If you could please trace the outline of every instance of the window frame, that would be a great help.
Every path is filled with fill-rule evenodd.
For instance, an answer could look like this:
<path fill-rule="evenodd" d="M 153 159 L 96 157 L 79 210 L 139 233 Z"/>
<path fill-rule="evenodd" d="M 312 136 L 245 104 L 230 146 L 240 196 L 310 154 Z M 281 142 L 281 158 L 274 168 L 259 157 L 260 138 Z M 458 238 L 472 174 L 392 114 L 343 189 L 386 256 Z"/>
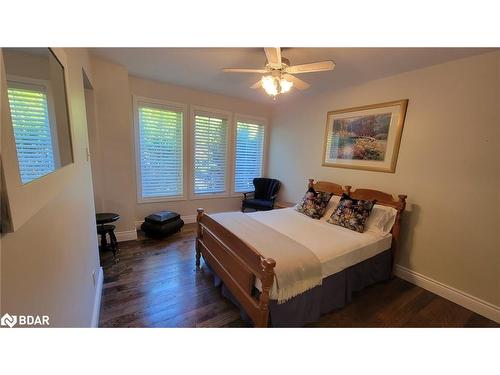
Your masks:
<path fill-rule="evenodd" d="M 261 170 L 262 177 L 265 177 L 267 174 L 268 138 L 269 126 L 267 118 L 257 116 L 235 113 L 234 116 L 233 126 L 232 151 L 231 157 L 232 161 L 231 191 L 231 197 L 241 197 L 243 194 L 243 192 L 235 192 L 236 185 L 235 181 L 236 173 L 236 151 L 237 129 L 237 122 L 244 122 L 263 126 L 264 128 L 263 150 Z"/>
<path fill-rule="evenodd" d="M 229 111 L 201 106 L 195 105 L 190 106 L 190 145 L 189 149 L 190 160 L 189 164 L 190 168 L 189 179 L 189 200 L 195 200 L 204 199 L 225 198 L 230 197 L 232 186 L 231 187 L 233 164 L 231 154 L 231 150 L 233 139 L 233 113 Z M 195 186 L 194 187 L 195 164 L 194 152 L 195 148 L 195 125 L 196 115 L 202 115 L 214 117 L 224 118 L 227 120 L 226 139 L 226 158 L 224 186 L 225 191 L 221 193 L 216 193 L 198 194 L 194 192 Z"/>
<path fill-rule="evenodd" d="M 60 159 L 58 131 L 57 127 L 54 102 L 53 93 L 49 80 L 28 77 L 13 75 L 7 75 L 7 90 L 10 88 L 15 88 L 23 90 L 30 90 L 42 92 L 46 95 L 49 127 L 50 129 L 51 143 L 53 156 L 54 170 L 33 180 L 23 183 L 20 175 L 20 180 L 23 186 L 24 185 L 28 184 L 49 174 L 53 173 L 62 167 Z M 16 156 L 19 160 L 17 153 L 17 143 L 16 146 Z"/>
<path fill-rule="evenodd" d="M 141 204 L 146 203 L 162 202 L 179 201 L 183 201 L 187 200 L 188 179 L 189 151 L 187 140 L 188 136 L 187 104 L 140 96 L 138 95 L 133 95 L 134 143 L 136 178 L 137 203 Z M 183 173 L 182 190 L 182 194 L 177 196 L 169 196 L 147 197 L 142 197 L 142 175 L 141 166 L 140 137 L 139 108 L 141 104 L 151 105 L 151 107 L 161 109 L 173 111 L 182 113 L 182 121 L 183 137 L 182 141 L 183 149 L 183 156 L 182 169 Z"/>

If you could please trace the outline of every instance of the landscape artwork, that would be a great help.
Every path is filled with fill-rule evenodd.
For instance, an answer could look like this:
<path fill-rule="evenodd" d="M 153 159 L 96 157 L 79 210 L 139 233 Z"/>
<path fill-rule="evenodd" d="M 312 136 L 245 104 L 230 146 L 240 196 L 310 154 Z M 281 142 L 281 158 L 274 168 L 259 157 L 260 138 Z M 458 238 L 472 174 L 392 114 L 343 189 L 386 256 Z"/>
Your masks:
<path fill-rule="evenodd" d="M 330 150 L 330 158 L 364 160 L 374 160 L 383 161 L 385 157 L 386 151 L 389 128 L 391 121 L 391 112 L 381 114 L 339 119 L 333 120 L 333 126 Z"/>
<path fill-rule="evenodd" d="M 406 111 L 407 99 L 393 102 L 371 105 L 328 112 L 325 137 L 323 166 L 326 166 L 381 171 L 394 173 Z"/>

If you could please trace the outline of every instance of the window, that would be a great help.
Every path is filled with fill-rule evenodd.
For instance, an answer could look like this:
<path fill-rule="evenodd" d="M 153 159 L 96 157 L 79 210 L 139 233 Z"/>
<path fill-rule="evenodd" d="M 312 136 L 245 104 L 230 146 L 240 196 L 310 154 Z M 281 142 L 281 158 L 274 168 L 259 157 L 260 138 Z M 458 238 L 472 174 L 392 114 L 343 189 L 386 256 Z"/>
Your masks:
<path fill-rule="evenodd" d="M 194 112 L 193 147 L 193 191 L 195 195 L 203 195 L 224 194 L 226 191 L 227 150 L 228 134 L 228 118 L 221 115 L 198 112 Z"/>
<path fill-rule="evenodd" d="M 139 199 L 144 200 L 155 200 L 182 197 L 184 189 L 183 156 L 183 122 L 184 112 L 182 108 L 173 108 L 157 103 L 151 103 L 140 100 L 135 100 L 136 130 L 139 139 L 138 152 Z"/>
<path fill-rule="evenodd" d="M 253 181 L 254 177 L 261 177 L 262 173 L 264 142 L 264 138 L 265 126 L 248 122 L 236 121 L 236 128 L 235 163 L 234 192 L 244 192 L 254 190 Z"/>
<path fill-rule="evenodd" d="M 8 95 L 17 153 L 22 184 L 27 183 L 56 170 L 56 163 L 54 157 L 54 146 L 52 142 L 51 125 L 49 118 L 49 107 L 47 99 L 47 91 L 45 87 L 36 85 L 21 84 L 9 82 Z"/>

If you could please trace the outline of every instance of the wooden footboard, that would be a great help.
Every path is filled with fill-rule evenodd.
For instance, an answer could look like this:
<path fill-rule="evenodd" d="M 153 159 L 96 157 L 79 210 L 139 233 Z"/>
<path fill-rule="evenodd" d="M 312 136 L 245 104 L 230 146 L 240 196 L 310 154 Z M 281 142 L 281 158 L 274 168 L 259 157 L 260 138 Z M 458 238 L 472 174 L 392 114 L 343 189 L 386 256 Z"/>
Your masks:
<path fill-rule="evenodd" d="M 269 312 L 269 293 L 274 281 L 274 268 L 276 263 L 273 259 L 265 258 L 255 250 L 251 248 L 231 232 L 204 213 L 204 209 L 199 208 L 197 212 L 196 266 L 200 265 L 201 254 L 211 267 L 229 289 L 253 322 L 256 327 L 267 327 Z M 260 296 L 256 297 L 252 295 L 253 288 L 256 278 L 261 281 L 262 289 Z"/>

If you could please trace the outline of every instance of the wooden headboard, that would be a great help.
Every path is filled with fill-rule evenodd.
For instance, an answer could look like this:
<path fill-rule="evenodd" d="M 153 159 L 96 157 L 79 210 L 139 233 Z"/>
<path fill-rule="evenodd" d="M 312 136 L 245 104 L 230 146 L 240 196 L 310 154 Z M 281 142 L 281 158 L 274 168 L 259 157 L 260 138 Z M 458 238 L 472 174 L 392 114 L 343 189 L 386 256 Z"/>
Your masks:
<path fill-rule="evenodd" d="M 406 206 L 406 201 L 407 195 L 398 195 L 398 199 L 394 199 L 392 195 L 381 191 L 369 189 L 357 189 L 353 191 L 351 186 L 347 185 L 345 187 L 348 192 L 349 196 L 355 199 L 370 200 L 376 200 L 377 204 L 393 207 L 397 210 L 397 214 L 396 219 L 391 231 L 392 237 L 392 246 L 394 253 L 395 253 L 399 246 L 399 238 L 401 222 L 401 216 Z"/>
<path fill-rule="evenodd" d="M 309 179 L 309 182 L 308 187 L 310 188 L 314 188 L 314 190 L 322 192 L 329 192 L 334 194 L 335 195 L 341 196 L 343 193 L 347 193 L 341 185 L 331 182 L 324 181 L 320 181 L 314 182 L 314 179 Z"/>
<path fill-rule="evenodd" d="M 370 200 L 376 200 L 378 205 L 379 204 L 392 207 L 399 211 L 404 211 L 407 195 L 398 195 L 398 200 L 394 199 L 392 195 L 387 193 L 376 190 L 368 189 L 357 189 L 353 191 L 351 186 L 347 185 L 345 187 L 348 195 L 355 199 Z"/>
<path fill-rule="evenodd" d="M 340 196 L 344 193 L 355 199 L 370 200 L 376 200 L 376 203 L 382 205 L 392 207 L 397 210 L 397 214 L 395 222 L 391 231 L 392 237 L 392 246 L 394 254 L 399 245 L 399 237 L 402 213 L 405 209 L 407 195 L 398 195 L 398 199 L 395 199 L 391 194 L 376 190 L 370 189 L 360 189 L 352 190 L 352 186 L 348 185 L 344 187 L 336 183 L 323 181 L 314 182 L 314 179 L 309 179 L 309 187 L 313 187 L 317 191 L 329 192 Z"/>

